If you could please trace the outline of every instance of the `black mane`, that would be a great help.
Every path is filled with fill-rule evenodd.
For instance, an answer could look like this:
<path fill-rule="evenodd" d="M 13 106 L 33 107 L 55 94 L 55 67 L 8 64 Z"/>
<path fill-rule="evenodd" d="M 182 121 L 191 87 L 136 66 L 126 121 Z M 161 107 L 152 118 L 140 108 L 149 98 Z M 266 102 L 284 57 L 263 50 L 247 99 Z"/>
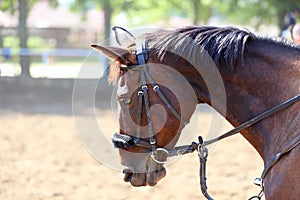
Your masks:
<path fill-rule="evenodd" d="M 151 47 L 157 49 L 159 55 L 162 59 L 167 51 L 171 51 L 176 54 L 181 55 L 185 55 L 185 57 L 189 57 L 197 51 L 199 51 L 199 48 L 206 50 L 210 56 L 217 65 L 221 65 L 234 66 L 239 62 L 243 63 L 243 57 L 245 45 L 248 40 L 251 40 L 257 38 L 254 34 L 249 31 L 244 29 L 240 29 L 233 27 L 222 27 L 204 26 L 198 27 L 195 26 L 191 27 L 187 27 L 175 30 L 176 31 L 167 31 L 156 33 L 150 37 L 150 41 L 154 42 Z"/>

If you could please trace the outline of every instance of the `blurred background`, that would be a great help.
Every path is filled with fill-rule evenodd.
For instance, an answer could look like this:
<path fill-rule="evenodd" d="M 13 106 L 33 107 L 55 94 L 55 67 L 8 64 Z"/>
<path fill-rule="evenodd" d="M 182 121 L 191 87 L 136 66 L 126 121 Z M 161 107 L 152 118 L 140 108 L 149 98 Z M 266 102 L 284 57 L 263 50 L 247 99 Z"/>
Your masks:
<path fill-rule="evenodd" d="M 1 76 L 17 76 L 39 78 L 43 77 L 50 78 L 75 78 L 83 58 L 89 54 L 89 45 L 93 43 L 101 43 L 111 36 L 111 26 L 116 25 L 130 29 L 151 27 L 158 28 L 173 28 L 191 25 L 235 25 L 245 27 L 257 32 L 275 36 L 279 36 L 289 23 L 291 12 L 299 7 L 299 1 L 293 0 L 288 1 L 274 0 L 214 0 L 189 0 L 185 1 L 175 0 L 146 1 L 136 0 L 21 0 L 0 0 L 0 32 L 1 66 Z"/>
<path fill-rule="evenodd" d="M 48 199 L 54 200 L 79 199 L 127 200 L 144 199 L 158 200 L 171 199 L 201 199 L 198 176 L 198 162 L 195 154 L 180 159 L 167 169 L 168 175 L 156 187 L 134 188 L 122 181 L 122 174 L 95 160 L 82 145 L 78 131 L 78 116 L 81 120 L 81 130 L 90 131 L 87 115 L 96 115 L 100 127 L 108 141 L 117 127 L 112 115 L 111 106 L 113 86 L 106 84 L 105 71 L 108 65 L 102 55 L 90 49 L 90 44 L 96 43 L 109 45 L 112 25 L 123 26 L 129 30 L 141 28 L 173 28 L 192 25 L 236 26 L 245 27 L 257 33 L 273 36 L 279 36 L 297 42 L 297 37 L 291 34 L 300 30 L 298 22 L 300 4 L 298 0 L 177 0 L 0 0 L 0 152 L 0 199 L 17 200 Z M 236 136 L 217 145 L 210 156 L 208 164 L 208 184 L 211 195 L 218 199 L 245 199 L 258 193 L 260 189 L 252 185 L 252 180 L 259 175 L 263 169 L 263 164 L 259 156 L 241 136 Z M 216 125 L 211 123 L 216 112 L 207 106 L 200 106 L 196 112 L 199 117 L 199 134 L 205 134 L 208 129 Z M 74 93 L 76 88 L 76 104 L 79 111 L 73 119 Z M 100 146 L 101 151 L 111 159 L 109 150 Z M 224 121 L 223 132 L 232 128 L 230 124 Z M 81 74 L 83 66 L 88 73 Z M 97 144 L 94 138 L 89 139 Z M 74 84 L 81 87 L 74 88 Z"/>

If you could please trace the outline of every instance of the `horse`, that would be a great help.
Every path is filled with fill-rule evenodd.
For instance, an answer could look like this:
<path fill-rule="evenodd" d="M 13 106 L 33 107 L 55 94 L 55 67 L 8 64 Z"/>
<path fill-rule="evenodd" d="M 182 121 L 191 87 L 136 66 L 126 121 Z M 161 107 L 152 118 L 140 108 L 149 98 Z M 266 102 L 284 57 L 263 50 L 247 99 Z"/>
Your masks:
<path fill-rule="evenodd" d="M 164 164 L 169 152 L 174 148 L 183 129 L 188 123 L 195 110 L 197 104 L 206 103 L 223 115 L 234 127 L 238 127 L 262 113 L 298 95 L 297 100 L 299 100 L 300 84 L 300 48 L 292 43 L 281 39 L 258 35 L 246 29 L 231 27 L 197 26 L 192 26 L 171 30 L 163 30 L 156 32 L 144 34 L 136 38 L 132 35 L 128 36 L 131 44 L 125 47 L 119 47 L 96 45 L 91 45 L 112 60 L 109 77 L 111 82 L 117 82 L 117 99 L 120 105 L 120 109 L 118 115 L 120 127 L 119 133 L 115 135 L 114 144 L 119 148 L 122 165 L 126 167 L 123 172 L 125 181 L 130 183 L 134 186 L 153 186 L 166 175 Z M 262 158 L 265 168 L 261 184 L 266 199 L 278 200 L 283 199 L 298 199 L 300 195 L 300 170 L 296 167 L 300 165 L 300 103 L 295 102 L 255 123 L 237 130 L 252 145 Z"/>

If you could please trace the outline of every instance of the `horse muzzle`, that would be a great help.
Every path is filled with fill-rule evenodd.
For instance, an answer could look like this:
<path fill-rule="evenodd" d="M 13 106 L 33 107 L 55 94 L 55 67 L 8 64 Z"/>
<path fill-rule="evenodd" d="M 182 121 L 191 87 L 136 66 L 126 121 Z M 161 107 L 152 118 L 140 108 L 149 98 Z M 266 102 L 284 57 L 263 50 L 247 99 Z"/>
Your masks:
<path fill-rule="evenodd" d="M 134 173 L 131 169 L 127 169 L 129 168 L 123 170 L 124 177 L 124 181 L 126 182 L 130 182 L 132 186 L 138 187 L 143 186 L 147 186 L 147 185 L 151 186 L 155 186 L 159 180 L 160 180 L 166 176 L 166 171 L 164 167 L 154 171 L 143 173 Z"/>

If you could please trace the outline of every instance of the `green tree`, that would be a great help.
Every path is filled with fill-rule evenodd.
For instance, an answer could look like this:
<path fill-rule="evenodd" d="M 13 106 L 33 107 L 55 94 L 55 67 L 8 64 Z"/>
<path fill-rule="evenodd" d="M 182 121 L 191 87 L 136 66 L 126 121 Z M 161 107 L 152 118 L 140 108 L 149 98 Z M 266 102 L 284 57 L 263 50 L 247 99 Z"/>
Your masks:
<path fill-rule="evenodd" d="M 284 24 L 284 16 L 290 12 L 293 8 L 300 8 L 300 0 L 294 0 L 285 1 L 279 0 L 213 0 L 189 0 L 185 1 L 179 0 L 163 0 L 157 1 L 153 0 L 145 1 L 138 0 L 134 1 L 127 0 L 127 6 L 125 7 L 126 13 L 130 19 L 134 19 L 135 16 L 140 16 L 141 19 L 138 25 L 154 22 L 160 19 L 166 19 L 173 15 L 180 15 L 189 18 L 196 25 L 207 24 L 209 19 L 213 16 L 217 16 L 221 20 L 228 21 L 243 25 L 249 25 L 257 28 L 263 24 L 275 24 L 281 29 Z"/>
<path fill-rule="evenodd" d="M 189 0 L 185 1 L 179 0 L 150 0 L 146 1 L 142 0 L 113 0 L 75 0 L 74 7 L 81 11 L 81 13 L 86 14 L 88 9 L 97 7 L 104 11 L 105 19 L 105 33 L 104 38 L 109 38 L 110 34 L 112 18 L 117 14 L 122 13 L 129 19 L 131 20 L 130 24 L 133 26 L 149 25 L 157 22 L 160 20 L 166 20 L 171 16 L 178 15 L 189 18 L 196 25 L 207 24 L 211 16 L 216 16 L 220 19 L 228 22 L 228 21 L 243 25 L 253 26 L 257 28 L 263 24 L 274 24 L 281 28 L 283 27 L 284 21 L 284 16 L 292 10 L 293 8 L 300 7 L 300 0 L 294 0 L 285 1 L 279 0 L 201 0 Z"/>
<path fill-rule="evenodd" d="M 28 41 L 28 37 L 27 18 L 29 13 L 34 4 L 38 1 L 36 0 L 29 0 L 31 1 L 25 0 L 0 0 L 0 9 L 5 11 L 9 11 L 11 14 L 15 14 L 15 12 L 18 12 L 18 24 L 17 31 L 18 29 L 19 46 L 21 50 L 27 48 L 28 48 L 27 41 Z M 30 78 L 30 57 L 28 56 L 21 55 L 20 58 L 20 63 L 22 71 L 21 76 L 23 78 Z M 58 4 L 56 0 L 49 0 L 50 5 L 55 6 L 59 5 Z"/>
<path fill-rule="evenodd" d="M 178 0 L 159 0 L 161 1 L 153 0 L 144 1 L 140 0 L 127 0 L 116 9 L 117 13 L 124 13 L 128 19 L 131 19 L 131 25 L 136 26 L 147 25 L 155 23 L 162 20 L 167 20 L 173 16 L 180 16 L 188 18 L 195 24 L 206 24 L 211 16 L 213 10 L 214 4 L 212 0 L 190 0 L 186 1 Z"/>
<path fill-rule="evenodd" d="M 182 13 L 186 13 L 187 17 L 191 20 L 194 25 L 207 24 L 210 17 L 212 16 L 214 8 L 217 6 L 212 0 L 190 0 L 186 1 L 176 0 L 171 0 L 173 1 L 169 1 L 172 7 L 173 7 Z"/>
<path fill-rule="evenodd" d="M 211 15 L 211 11 L 213 5 L 211 0 L 193 0 L 189 1 L 173 0 L 159 0 L 161 1 L 151 0 L 147 1 L 141 0 L 127 0 L 123 1 L 119 0 L 75 0 L 72 6 L 71 5 L 72 10 L 82 13 L 82 18 L 85 19 L 88 11 L 93 8 L 98 8 L 103 10 L 104 14 L 104 34 L 102 39 L 108 38 L 110 37 L 112 18 L 117 14 L 124 13 L 128 19 L 132 19 L 130 24 L 134 26 L 145 25 L 151 24 L 156 22 L 162 19 L 167 19 L 173 15 L 180 15 L 188 17 L 193 19 L 194 24 L 198 24 L 201 22 L 207 22 L 207 21 Z M 198 10 L 202 10 L 201 12 Z"/>
<path fill-rule="evenodd" d="M 110 37 L 111 27 L 111 21 L 114 10 L 120 2 L 119 1 L 105 0 L 75 0 L 72 5 L 71 8 L 73 11 L 77 11 L 81 13 L 83 21 L 84 19 L 85 21 L 87 13 L 90 9 L 95 8 L 102 9 L 104 13 L 104 34 L 102 39 L 105 39 Z M 105 40 L 108 46 L 109 40 Z"/>
<path fill-rule="evenodd" d="M 284 27 L 284 23 L 285 15 L 290 12 L 294 9 L 296 8 L 300 8 L 300 1 L 298 0 L 281 1 L 279 0 L 268 0 L 270 5 L 275 8 L 274 9 L 276 14 L 276 16 L 273 16 L 276 18 L 276 22 L 277 26 L 281 29 Z"/>
<path fill-rule="evenodd" d="M 224 1 L 222 0 L 218 0 L 218 5 L 217 9 L 221 16 L 221 18 L 226 19 L 230 21 L 244 25 L 251 25 L 255 27 L 258 27 L 263 24 L 275 24 L 279 29 L 283 29 L 285 15 L 289 13 L 292 9 L 300 7 L 300 0 L 291 0 L 287 1 L 277 0 L 228 0 Z"/>

